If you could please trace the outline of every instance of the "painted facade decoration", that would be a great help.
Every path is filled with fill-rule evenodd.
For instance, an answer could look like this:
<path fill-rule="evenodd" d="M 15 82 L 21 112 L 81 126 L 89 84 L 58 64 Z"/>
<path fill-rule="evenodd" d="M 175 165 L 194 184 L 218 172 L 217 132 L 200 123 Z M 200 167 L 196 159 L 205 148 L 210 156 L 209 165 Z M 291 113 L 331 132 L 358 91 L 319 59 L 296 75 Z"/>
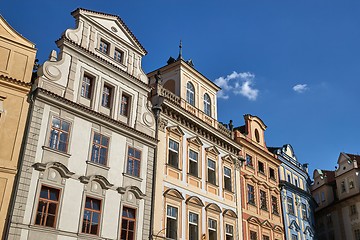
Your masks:
<path fill-rule="evenodd" d="M 170 58 L 167 65 L 148 74 L 151 86 L 153 87 L 152 98 L 155 113 L 158 117 L 158 149 L 157 153 L 155 195 L 153 239 L 191 239 L 196 240 L 205 239 L 209 240 L 218 239 L 242 239 L 242 231 L 240 218 L 241 214 L 238 207 L 240 190 L 239 182 L 239 160 L 238 155 L 241 149 L 240 145 L 233 141 L 232 131 L 217 121 L 217 111 L 216 94 L 219 88 L 195 69 L 191 61 L 185 61 L 180 53 L 178 59 Z"/>
<path fill-rule="evenodd" d="M 155 145 L 155 123 L 147 97 L 150 90 L 146 77 L 141 68 L 141 58 L 145 55 L 146 51 L 121 19 L 116 16 L 78 8 L 72 14 L 76 21 L 76 29 L 68 29 L 56 43 L 59 48 L 59 54 L 53 50 L 49 58 L 40 68 L 33 87 L 31 113 L 28 125 L 28 135 L 25 144 L 18 186 L 14 199 L 8 239 L 70 239 L 149 239 L 152 174 Z"/>
<path fill-rule="evenodd" d="M 289 143 L 279 148 L 269 148 L 270 151 L 276 154 L 281 162 L 279 170 L 279 177 L 280 183 L 283 214 L 284 228 L 286 239 L 296 240 L 297 239 L 305 239 L 307 240 L 314 239 L 315 235 L 315 230 L 314 211 L 316 204 L 313 199 L 310 190 L 311 180 L 308 174 L 307 164 L 302 164 L 298 162 L 293 149 Z"/>
<path fill-rule="evenodd" d="M 31 79 L 36 53 L 35 45 L 26 39 L 9 25 L 4 18 L 0 15 L 0 141 L 1 139 L 0 148 L 0 239 L 2 239 L 3 234 L 6 229 L 6 223 L 8 218 L 10 201 L 18 166 L 18 161 L 21 149 L 22 142 L 24 134 L 29 105 L 28 100 L 28 96 L 31 86 Z"/>
<path fill-rule="evenodd" d="M 278 171 L 281 162 L 277 159 L 275 155 L 268 151 L 265 142 L 265 134 L 266 126 L 260 118 L 249 114 L 244 115 L 245 125 L 234 128 L 235 141 L 242 146 L 241 156 L 245 160 L 241 170 L 240 186 L 241 190 L 241 200 L 242 216 L 241 216 L 243 231 L 243 240 L 249 240 L 261 239 L 266 240 L 284 240 L 284 233 L 282 217 L 281 200 Z"/>

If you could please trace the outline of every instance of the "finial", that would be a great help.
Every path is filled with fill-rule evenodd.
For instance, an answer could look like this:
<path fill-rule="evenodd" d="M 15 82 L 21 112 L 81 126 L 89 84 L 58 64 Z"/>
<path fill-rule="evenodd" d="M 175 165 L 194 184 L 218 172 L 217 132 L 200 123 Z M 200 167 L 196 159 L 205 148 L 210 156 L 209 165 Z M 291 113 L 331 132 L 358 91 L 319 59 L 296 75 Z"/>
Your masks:
<path fill-rule="evenodd" d="M 177 60 L 182 59 L 182 40 L 180 40 L 179 49 L 179 54 Z"/>

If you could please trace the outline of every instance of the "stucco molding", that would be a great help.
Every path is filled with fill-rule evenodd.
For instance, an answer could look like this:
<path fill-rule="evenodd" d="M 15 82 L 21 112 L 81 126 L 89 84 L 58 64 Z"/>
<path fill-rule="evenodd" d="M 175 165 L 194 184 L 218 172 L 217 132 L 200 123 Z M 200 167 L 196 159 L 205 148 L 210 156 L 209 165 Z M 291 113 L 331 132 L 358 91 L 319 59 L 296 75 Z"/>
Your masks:
<path fill-rule="evenodd" d="M 89 176 L 80 176 L 79 179 L 81 183 L 87 184 L 93 181 L 95 181 L 99 183 L 102 188 L 106 190 L 111 188 L 113 186 L 104 176 L 98 175 L 93 175 Z"/>
<path fill-rule="evenodd" d="M 118 187 L 117 189 L 118 193 L 123 194 L 127 193 L 125 192 L 130 192 L 134 194 L 136 198 L 140 200 L 143 199 L 147 195 L 143 193 L 138 187 L 134 186 L 128 186 L 126 187 Z"/>
<path fill-rule="evenodd" d="M 167 129 L 168 131 L 173 133 L 181 137 L 185 135 L 182 129 L 178 126 L 171 126 L 167 127 Z"/>
<path fill-rule="evenodd" d="M 164 193 L 163 196 L 166 197 L 171 197 L 176 198 L 182 200 L 184 200 L 185 199 L 179 190 L 178 190 L 174 188 L 169 188 L 171 189 L 167 189 Z"/>
<path fill-rule="evenodd" d="M 187 138 L 187 141 L 190 143 L 192 143 L 198 146 L 203 146 L 203 144 L 199 137 L 198 136 L 194 136 L 194 137 Z"/>
<path fill-rule="evenodd" d="M 261 222 L 257 217 L 251 216 L 246 220 L 250 223 L 257 224 L 257 225 L 261 225 Z"/>
<path fill-rule="evenodd" d="M 203 202 L 199 197 L 195 196 L 191 196 L 187 198 L 185 202 L 187 204 L 191 204 L 196 205 L 202 207 L 204 207 L 205 206 Z"/>
<path fill-rule="evenodd" d="M 230 209 L 225 209 L 223 212 L 223 216 L 225 217 L 226 216 L 234 218 L 238 218 L 237 214 L 232 210 Z"/>
<path fill-rule="evenodd" d="M 48 169 L 51 168 L 55 169 L 59 173 L 62 178 L 70 178 L 76 173 L 71 172 L 66 166 L 59 162 L 50 162 L 46 163 L 36 163 L 33 165 L 34 169 L 38 171 L 43 172 Z"/>
<path fill-rule="evenodd" d="M 205 210 L 207 211 L 211 210 L 209 211 L 213 211 L 217 213 L 221 214 L 222 212 L 221 208 L 215 203 L 210 203 L 206 205 Z"/>
<path fill-rule="evenodd" d="M 220 154 L 220 151 L 218 150 L 216 146 L 212 146 L 205 148 L 205 151 L 209 153 L 211 153 L 217 156 Z"/>

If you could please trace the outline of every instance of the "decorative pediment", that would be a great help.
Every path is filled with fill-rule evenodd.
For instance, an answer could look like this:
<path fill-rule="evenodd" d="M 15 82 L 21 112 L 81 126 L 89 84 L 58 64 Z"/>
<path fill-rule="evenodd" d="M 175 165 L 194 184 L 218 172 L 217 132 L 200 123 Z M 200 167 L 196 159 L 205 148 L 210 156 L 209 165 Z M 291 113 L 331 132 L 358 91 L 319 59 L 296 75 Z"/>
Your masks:
<path fill-rule="evenodd" d="M 222 160 L 231 164 L 235 164 L 237 160 L 237 157 L 231 154 L 228 154 L 224 156 L 223 155 Z"/>
<path fill-rule="evenodd" d="M 218 149 L 217 150 L 216 146 L 212 146 L 204 149 L 206 150 L 206 151 L 211 154 L 218 156 L 220 153 Z"/>
<path fill-rule="evenodd" d="M 128 187 L 123 188 L 125 187 L 118 187 L 117 190 L 120 194 L 125 194 L 127 192 L 132 192 L 135 196 L 138 199 L 142 199 L 147 195 L 143 193 L 138 187 L 134 186 L 126 186 Z"/>
<path fill-rule="evenodd" d="M 33 166 L 35 170 L 42 172 L 50 168 L 54 169 L 59 173 L 62 178 L 69 178 L 76 173 L 71 172 L 66 166 L 59 162 L 49 162 L 47 163 L 35 163 Z"/>
<path fill-rule="evenodd" d="M 248 222 L 256 224 L 261 225 L 261 222 L 257 217 L 251 216 L 247 219 Z"/>
<path fill-rule="evenodd" d="M 277 225 L 276 224 L 273 228 L 274 231 L 279 233 L 283 233 L 283 228 L 281 226 Z"/>
<path fill-rule="evenodd" d="M 315 236 L 314 235 L 314 230 L 309 226 L 308 225 L 305 229 L 304 233 L 305 235 L 309 235 L 311 237 Z"/>
<path fill-rule="evenodd" d="M 167 189 L 164 193 L 163 196 L 167 197 L 171 197 L 176 198 L 182 200 L 184 200 L 184 198 L 182 194 L 176 189 L 172 188 L 169 188 L 171 189 Z"/>
<path fill-rule="evenodd" d="M 271 224 L 268 220 L 266 220 L 262 222 L 261 225 L 262 226 L 266 228 L 272 229 L 273 228 Z"/>
<path fill-rule="evenodd" d="M 222 213 L 222 211 L 221 209 L 217 204 L 213 203 L 209 203 L 205 208 L 205 210 L 210 211 L 208 210 L 213 211 L 218 213 Z"/>
<path fill-rule="evenodd" d="M 179 126 L 171 126 L 167 127 L 167 129 L 168 131 L 177 135 L 180 136 L 180 137 L 184 135 L 184 133 Z"/>
<path fill-rule="evenodd" d="M 254 175 L 247 174 L 243 176 L 245 177 L 244 178 L 248 180 L 250 180 L 255 183 L 258 183 L 260 181 L 258 180 L 254 177 Z"/>
<path fill-rule="evenodd" d="M 238 218 L 237 214 L 232 210 L 230 209 L 225 209 L 223 212 L 223 216 L 226 216 L 234 218 Z"/>
<path fill-rule="evenodd" d="M 187 197 L 186 204 L 191 204 L 196 205 L 202 207 L 204 207 L 204 204 L 200 198 L 196 196 L 190 196 L 188 199 Z"/>
<path fill-rule="evenodd" d="M 190 143 L 194 144 L 198 146 L 202 146 L 203 144 L 198 136 L 194 136 L 196 137 L 187 138 L 187 141 Z"/>
<path fill-rule="evenodd" d="M 99 183 L 102 188 L 106 190 L 112 187 L 113 185 L 104 177 L 100 175 L 93 175 L 91 176 L 83 176 L 79 177 L 79 179 L 82 183 L 87 184 L 92 181 L 95 181 Z"/>
<path fill-rule="evenodd" d="M 296 229 L 294 230 L 299 231 L 301 229 L 297 222 L 294 220 L 293 219 L 289 226 L 290 229 Z"/>

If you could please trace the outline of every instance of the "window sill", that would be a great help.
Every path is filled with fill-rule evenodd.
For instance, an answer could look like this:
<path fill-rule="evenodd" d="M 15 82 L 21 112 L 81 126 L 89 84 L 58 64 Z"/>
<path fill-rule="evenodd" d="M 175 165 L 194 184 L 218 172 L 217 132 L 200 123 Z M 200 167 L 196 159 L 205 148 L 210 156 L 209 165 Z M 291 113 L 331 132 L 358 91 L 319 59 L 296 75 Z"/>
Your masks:
<path fill-rule="evenodd" d="M 276 182 L 276 178 L 270 177 L 269 179 Z"/>
<path fill-rule="evenodd" d="M 264 211 L 268 212 L 268 209 L 263 207 L 263 208 L 260 207 L 261 210 Z"/>
<path fill-rule="evenodd" d="M 196 180 L 201 180 L 201 178 L 193 174 L 189 173 L 187 173 L 189 177 L 192 177 L 198 179 Z"/>
<path fill-rule="evenodd" d="M 179 171 L 181 171 L 183 170 L 175 166 L 171 165 L 167 163 L 165 164 L 168 168 L 169 167 L 173 169 L 175 169 Z"/>
<path fill-rule="evenodd" d="M 233 194 L 235 193 L 231 190 L 230 190 L 223 188 L 223 191 L 227 193 Z"/>
<path fill-rule="evenodd" d="M 111 169 L 110 168 L 104 165 L 99 164 L 88 160 L 87 159 L 86 164 L 101 168 L 102 169 L 107 170 Z"/>
<path fill-rule="evenodd" d="M 266 177 L 266 176 L 265 172 L 258 171 L 259 174 L 265 177 Z"/>
<path fill-rule="evenodd" d="M 46 146 L 42 146 L 42 148 L 43 150 L 58 154 L 68 158 L 72 157 L 71 156 L 71 154 L 64 152 L 61 151 L 56 149 L 51 148 Z"/>
<path fill-rule="evenodd" d="M 116 60 L 110 56 L 110 53 L 105 53 L 96 48 L 95 51 L 102 55 L 103 57 L 107 58 L 107 61 L 111 61 L 117 64 L 118 65 L 123 66 L 121 67 L 126 67 L 123 63 Z"/>
<path fill-rule="evenodd" d="M 144 180 L 143 179 L 139 177 L 131 175 L 127 173 L 123 173 L 123 176 L 136 180 L 140 182 Z"/>
<path fill-rule="evenodd" d="M 251 169 L 254 170 L 254 169 L 253 165 L 247 165 L 246 163 L 246 167 Z"/>
<path fill-rule="evenodd" d="M 277 212 L 272 212 L 273 215 L 279 216 L 281 215 Z"/>
<path fill-rule="evenodd" d="M 102 240 L 103 238 L 98 236 L 98 235 L 83 233 L 78 233 L 78 236 L 84 238 L 84 239 L 97 240 Z"/>
<path fill-rule="evenodd" d="M 256 204 L 252 202 L 248 202 L 248 204 L 253 206 L 256 207 Z"/>
<path fill-rule="evenodd" d="M 218 188 L 219 186 L 215 184 L 208 181 L 206 181 L 206 183 Z"/>

